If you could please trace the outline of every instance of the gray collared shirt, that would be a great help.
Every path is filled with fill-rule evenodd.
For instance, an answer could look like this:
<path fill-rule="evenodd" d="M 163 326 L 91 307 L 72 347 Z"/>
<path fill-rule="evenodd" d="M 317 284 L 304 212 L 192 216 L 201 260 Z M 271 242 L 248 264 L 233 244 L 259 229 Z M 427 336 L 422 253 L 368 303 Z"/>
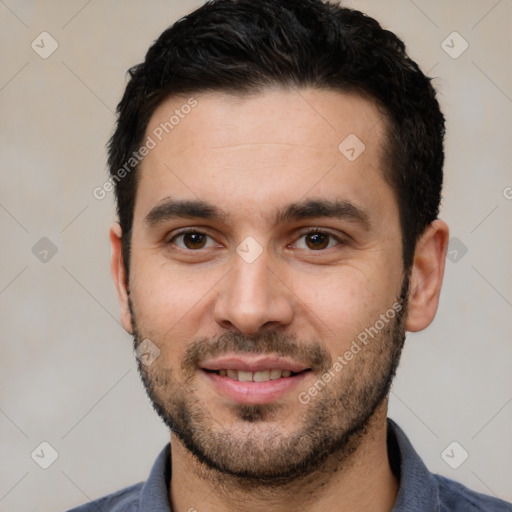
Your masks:
<path fill-rule="evenodd" d="M 512 512 L 512 505 L 499 499 L 475 492 L 448 478 L 429 472 L 419 456 L 415 451 L 405 434 L 396 423 L 388 418 L 388 450 L 391 466 L 399 481 L 399 492 L 392 512 Z M 158 455 L 146 482 L 137 484 L 73 509 L 67 512 L 172 512 L 169 500 L 169 484 L 171 477 L 170 443 Z"/>

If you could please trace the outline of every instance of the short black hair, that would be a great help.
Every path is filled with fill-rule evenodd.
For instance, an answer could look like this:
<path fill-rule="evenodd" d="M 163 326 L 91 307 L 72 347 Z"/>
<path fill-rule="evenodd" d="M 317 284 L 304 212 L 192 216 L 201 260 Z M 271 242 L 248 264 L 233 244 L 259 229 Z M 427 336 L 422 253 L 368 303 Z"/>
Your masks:
<path fill-rule="evenodd" d="M 142 144 L 150 118 L 160 103 L 169 96 L 216 91 L 238 94 L 262 92 L 271 87 L 294 88 L 310 87 L 358 94 L 373 101 L 382 108 L 387 121 L 383 175 L 394 191 L 399 209 L 402 234 L 402 258 L 405 271 L 412 265 L 417 239 L 439 213 L 443 175 L 445 121 L 430 80 L 407 55 L 404 43 L 393 33 L 382 28 L 376 20 L 358 11 L 320 0 L 212 0 L 166 29 L 149 49 L 143 62 L 128 69 L 130 78 L 117 109 L 118 117 L 115 131 L 108 144 L 110 180 L 114 182 L 119 220 L 123 233 L 123 255 L 127 272 L 129 267 L 130 244 L 137 179 L 138 160 L 132 157 Z"/>

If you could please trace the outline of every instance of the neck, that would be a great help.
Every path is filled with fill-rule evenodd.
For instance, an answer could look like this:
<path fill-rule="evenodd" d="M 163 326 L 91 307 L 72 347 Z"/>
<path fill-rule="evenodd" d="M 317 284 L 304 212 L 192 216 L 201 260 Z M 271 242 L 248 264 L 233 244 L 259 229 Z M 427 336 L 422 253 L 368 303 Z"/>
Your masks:
<path fill-rule="evenodd" d="M 172 476 L 170 486 L 170 498 L 173 512 L 239 512 L 241 502 L 245 512 L 258 512 L 270 509 L 276 512 L 294 511 L 300 508 L 313 512 L 329 510 L 336 510 L 340 512 L 362 510 L 374 512 L 388 512 L 392 510 L 398 491 L 398 482 L 390 468 L 387 450 L 386 427 L 387 401 L 376 410 L 365 432 L 353 438 L 342 453 L 333 453 L 316 472 L 291 483 L 280 486 L 259 486 L 207 467 L 192 456 L 175 436 L 171 436 Z"/>

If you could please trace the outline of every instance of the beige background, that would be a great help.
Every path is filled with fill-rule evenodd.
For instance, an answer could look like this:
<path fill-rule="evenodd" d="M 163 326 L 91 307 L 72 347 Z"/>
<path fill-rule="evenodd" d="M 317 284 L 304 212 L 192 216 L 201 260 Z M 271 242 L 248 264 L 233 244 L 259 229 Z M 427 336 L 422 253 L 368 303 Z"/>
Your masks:
<path fill-rule="evenodd" d="M 0 70 L 1 154 L 0 222 L 2 237 L 0 280 L 0 304 L 2 332 L 0 387 L 0 512 L 59 511 L 144 479 L 157 453 L 168 439 L 168 433 L 149 404 L 137 375 L 130 338 L 119 325 L 117 304 L 108 266 L 110 251 L 106 232 L 114 217 L 112 194 L 100 202 L 91 193 L 106 180 L 105 144 L 113 129 L 115 107 L 121 96 L 127 68 L 142 59 L 149 44 L 173 21 L 202 3 L 198 1 L 40 1 L 0 0 L 0 35 L 2 54 Z M 512 500 L 512 272 L 511 268 L 512 190 L 511 164 L 512 76 L 510 67 L 512 4 L 509 0 L 392 0 L 355 0 L 350 4 L 372 15 L 405 40 L 411 55 L 433 77 L 448 119 L 446 178 L 442 216 L 450 225 L 459 259 L 448 263 L 438 318 L 426 332 L 409 336 L 398 377 L 393 388 L 390 414 L 405 430 L 430 469 L 460 481 L 477 490 Z M 440 454 L 454 440 L 470 454 L 458 469 L 451 469 Z M 47 470 L 40 468 L 30 455 L 45 440 L 60 456 Z M 58 49 L 45 60 L 30 47 L 44 30 L 58 42 Z M 446 53 L 441 43 L 456 30 L 470 46 L 456 59 Z M 461 50 L 462 39 L 451 35 L 447 42 L 453 53 Z M 58 252 L 45 254 L 43 236 L 51 240 Z M 468 249 L 462 258 L 461 243 Z"/>

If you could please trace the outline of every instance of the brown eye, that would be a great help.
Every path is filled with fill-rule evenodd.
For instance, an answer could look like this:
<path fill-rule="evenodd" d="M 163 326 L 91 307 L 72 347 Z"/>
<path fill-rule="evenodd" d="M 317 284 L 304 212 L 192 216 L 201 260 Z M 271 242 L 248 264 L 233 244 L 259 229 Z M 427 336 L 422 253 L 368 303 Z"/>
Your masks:
<path fill-rule="evenodd" d="M 198 233 L 188 233 L 183 236 L 183 241 L 186 247 L 190 249 L 199 249 L 204 247 L 206 240 L 206 236 L 202 234 Z"/>
<path fill-rule="evenodd" d="M 314 250 L 318 250 L 325 249 L 329 245 L 330 237 L 327 233 L 311 233 L 306 235 L 305 236 L 305 241 L 308 248 Z"/>
<path fill-rule="evenodd" d="M 183 249 L 194 250 L 198 250 L 214 246 L 215 244 L 211 237 L 205 234 L 200 232 L 191 231 L 189 232 L 183 232 L 177 235 L 171 239 L 169 243 L 177 246 Z"/>
<path fill-rule="evenodd" d="M 331 248 L 341 243 L 341 240 L 336 236 L 328 232 L 313 230 L 302 235 L 297 241 L 294 248 L 310 251 L 320 251 Z"/>

